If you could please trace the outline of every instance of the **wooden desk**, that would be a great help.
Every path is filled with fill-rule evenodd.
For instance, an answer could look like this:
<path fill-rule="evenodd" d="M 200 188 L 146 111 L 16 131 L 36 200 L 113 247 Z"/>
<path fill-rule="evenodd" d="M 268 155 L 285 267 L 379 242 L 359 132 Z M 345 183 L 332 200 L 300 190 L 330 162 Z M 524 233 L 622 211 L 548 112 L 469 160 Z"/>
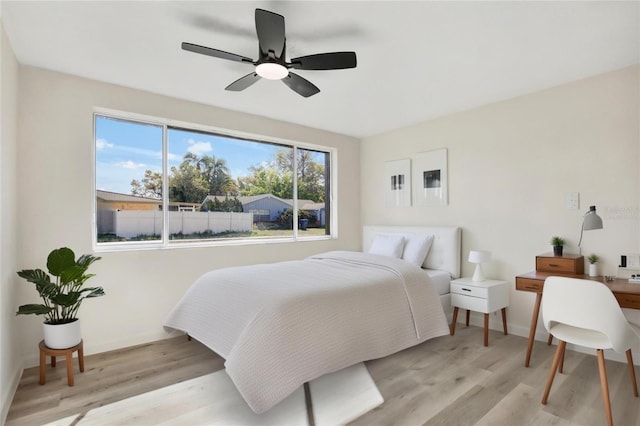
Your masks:
<path fill-rule="evenodd" d="M 515 282 L 516 286 L 516 290 L 525 291 L 536 293 L 536 299 L 532 316 L 525 365 L 527 368 L 529 366 L 537 325 L 544 283 L 545 279 L 550 276 L 560 276 L 584 279 L 588 279 L 602 282 L 610 288 L 622 308 L 640 309 L 640 284 L 634 284 L 628 283 L 627 279 L 617 279 L 606 283 L 603 276 L 591 277 L 581 274 L 559 274 L 551 272 L 533 271 L 528 273 L 516 276 Z"/>

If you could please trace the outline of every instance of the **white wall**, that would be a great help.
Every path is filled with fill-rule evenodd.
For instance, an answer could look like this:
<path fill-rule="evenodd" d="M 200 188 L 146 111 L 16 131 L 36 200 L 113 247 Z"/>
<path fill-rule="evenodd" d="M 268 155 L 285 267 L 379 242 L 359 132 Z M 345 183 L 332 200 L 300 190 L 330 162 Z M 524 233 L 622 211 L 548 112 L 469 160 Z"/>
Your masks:
<path fill-rule="evenodd" d="M 19 133 L 18 158 L 19 253 L 18 258 L 19 268 L 43 266 L 51 249 L 67 244 L 79 254 L 91 252 L 92 218 L 92 108 L 102 107 L 333 147 L 338 149 L 338 193 L 339 239 L 290 243 L 101 253 L 102 259 L 89 270 L 97 274 L 92 283 L 104 286 L 106 297 L 84 301 L 80 312 L 86 353 L 94 353 L 166 337 L 162 328 L 163 320 L 194 279 L 206 271 L 226 266 L 295 259 L 326 250 L 359 248 L 360 234 L 359 140 L 352 138 L 250 115 L 206 106 L 22 65 L 20 72 L 18 129 Z M 36 363 L 36 346 L 41 337 L 41 317 L 19 317 L 20 351 L 29 366 Z M 38 300 L 34 290 L 24 285 L 16 302 L 25 303 Z M 41 217 L 51 218 L 42 222 Z"/>
<path fill-rule="evenodd" d="M 470 249 L 485 249 L 493 252 L 493 261 L 484 267 L 486 276 L 508 280 L 511 284 L 508 320 L 512 332 L 527 336 L 534 299 L 533 293 L 515 292 L 514 276 L 535 269 L 535 255 L 552 251 L 549 242 L 552 235 L 562 235 L 568 242 L 567 252 L 576 252 L 582 216 L 590 206 L 595 204 L 604 222 L 604 230 L 585 232 L 582 245 L 584 254 L 596 253 L 602 257 L 601 270 L 605 274 L 615 274 L 621 253 L 640 253 L 640 119 L 640 67 L 635 66 L 521 97 L 444 117 L 363 140 L 361 146 L 362 224 L 457 225 L 463 227 L 463 260 Z M 410 158 L 417 153 L 441 148 L 448 148 L 449 206 L 394 208 L 384 205 L 383 166 L 385 161 Z M 564 206 L 564 192 L 580 192 L 580 210 L 566 210 Z M 463 261 L 464 276 L 473 274 L 473 266 Z M 492 319 L 493 326 L 499 328 L 498 317 Z"/>
<path fill-rule="evenodd" d="M 16 190 L 17 112 L 18 65 L 3 27 L 0 26 L 0 167 L 0 399 L 1 406 L 0 423 L 4 423 L 12 397 L 22 371 L 22 361 L 18 341 L 15 298 L 17 254 L 16 201 Z"/>

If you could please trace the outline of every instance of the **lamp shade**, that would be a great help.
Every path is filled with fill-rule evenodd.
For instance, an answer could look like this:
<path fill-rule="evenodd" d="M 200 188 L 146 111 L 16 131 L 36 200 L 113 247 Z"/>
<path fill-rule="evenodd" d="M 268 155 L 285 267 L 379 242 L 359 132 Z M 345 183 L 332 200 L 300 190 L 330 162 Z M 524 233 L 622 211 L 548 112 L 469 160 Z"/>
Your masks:
<path fill-rule="evenodd" d="M 491 259 L 491 252 L 482 250 L 473 250 L 469 252 L 468 262 L 473 263 L 479 264 L 487 262 Z"/>
<path fill-rule="evenodd" d="M 491 252 L 487 251 L 479 250 L 473 250 L 469 252 L 468 262 L 477 264 L 471 281 L 479 282 L 485 280 L 482 268 L 482 263 L 485 263 L 489 261 L 491 257 Z"/>
<path fill-rule="evenodd" d="M 597 215 L 595 206 L 590 206 L 589 211 L 585 214 L 584 219 L 583 229 L 586 231 L 590 230 L 603 229 L 603 223 L 601 217 Z"/>

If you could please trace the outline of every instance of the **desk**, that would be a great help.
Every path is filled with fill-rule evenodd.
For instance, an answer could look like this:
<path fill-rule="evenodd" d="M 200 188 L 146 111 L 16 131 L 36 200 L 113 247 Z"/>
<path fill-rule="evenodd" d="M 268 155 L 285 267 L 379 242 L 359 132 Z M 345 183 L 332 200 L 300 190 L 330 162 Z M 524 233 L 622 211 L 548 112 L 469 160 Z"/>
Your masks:
<path fill-rule="evenodd" d="M 525 291 L 536 293 L 536 299 L 532 316 L 526 357 L 524 366 L 529 367 L 530 361 L 537 325 L 544 283 L 545 279 L 550 276 L 561 276 L 584 279 L 588 279 L 602 282 L 610 288 L 622 308 L 640 309 L 640 284 L 631 284 L 625 279 L 616 279 L 605 283 L 603 276 L 591 277 L 581 274 L 559 274 L 551 272 L 533 271 L 528 273 L 516 276 L 515 282 L 516 286 L 516 290 Z"/>

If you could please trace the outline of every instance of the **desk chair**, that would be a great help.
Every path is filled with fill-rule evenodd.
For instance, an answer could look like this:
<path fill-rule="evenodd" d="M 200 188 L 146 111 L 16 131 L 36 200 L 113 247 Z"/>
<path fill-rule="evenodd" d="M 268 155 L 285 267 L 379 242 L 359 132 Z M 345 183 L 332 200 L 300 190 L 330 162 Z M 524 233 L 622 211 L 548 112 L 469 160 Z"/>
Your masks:
<path fill-rule="evenodd" d="M 596 349 L 602 390 L 608 426 L 613 424 L 604 357 L 604 350 L 609 349 L 626 354 L 634 395 L 638 398 L 638 391 L 631 349 L 640 350 L 640 331 L 628 323 L 616 299 L 607 286 L 599 282 L 573 278 L 551 276 L 545 280 L 541 306 L 543 323 L 548 332 L 559 340 L 558 348 L 555 354 L 541 404 L 546 405 L 551 387 L 558 367 L 563 363 L 566 343 L 571 343 L 577 345 Z"/>

